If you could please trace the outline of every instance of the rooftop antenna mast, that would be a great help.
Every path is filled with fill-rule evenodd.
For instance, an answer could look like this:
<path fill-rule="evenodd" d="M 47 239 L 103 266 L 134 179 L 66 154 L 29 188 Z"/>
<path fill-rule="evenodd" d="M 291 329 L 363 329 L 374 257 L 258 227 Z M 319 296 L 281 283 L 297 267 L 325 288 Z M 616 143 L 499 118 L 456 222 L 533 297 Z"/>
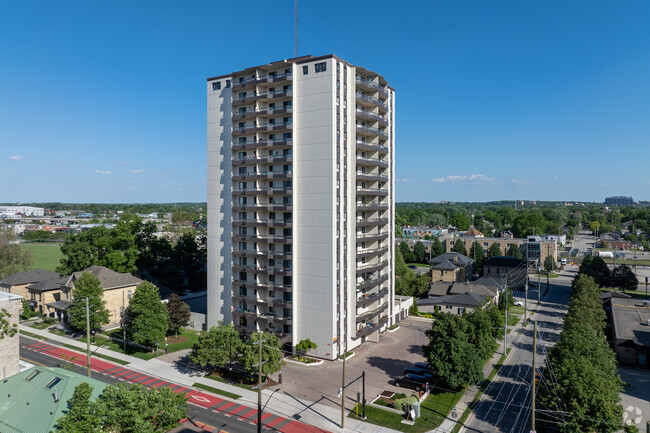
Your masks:
<path fill-rule="evenodd" d="M 298 0 L 294 0 L 294 34 L 295 38 L 294 45 L 294 57 L 298 57 Z"/>

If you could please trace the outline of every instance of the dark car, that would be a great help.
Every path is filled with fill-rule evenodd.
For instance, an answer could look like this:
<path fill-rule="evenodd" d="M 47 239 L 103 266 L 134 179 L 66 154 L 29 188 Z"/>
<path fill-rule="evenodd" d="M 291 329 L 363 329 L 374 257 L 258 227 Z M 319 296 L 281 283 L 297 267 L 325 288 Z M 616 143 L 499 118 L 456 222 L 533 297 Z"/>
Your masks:
<path fill-rule="evenodd" d="M 417 368 L 426 372 L 432 375 L 433 375 L 433 372 L 429 366 L 429 365 L 423 362 L 417 362 L 412 366 L 415 368 Z"/>
<path fill-rule="evenodd" d="M 412 374 L 419 376 L 423 376 L 427 378 L 429 382 L 432 382 L 433 378 L 433 376 L 430 371 L 429 371 L 414 367 L 408 367 L 403 371 L 403 375 L 407 375 Z"/>
<path fill-rule="evenodd" d="M 419 375 L 413 374 L 407 374 L 395 377 L 394 381 L 395 387 L 406 387 L 411 388 L 417 391 L 424 391 L 429 381 L 427 377 Z"/>

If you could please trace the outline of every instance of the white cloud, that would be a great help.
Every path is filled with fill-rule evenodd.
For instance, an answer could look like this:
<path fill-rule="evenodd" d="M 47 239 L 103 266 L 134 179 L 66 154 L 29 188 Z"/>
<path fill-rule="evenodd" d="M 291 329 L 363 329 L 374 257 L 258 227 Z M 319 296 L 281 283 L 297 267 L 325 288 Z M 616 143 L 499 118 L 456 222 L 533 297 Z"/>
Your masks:
<path fill-rule="evenodd" d="M 20 155 L 9 156 L 9 160 L 14 161 L 20 161 L 24 158 L 22 157 L 24 156 Z"/>
<path fill-rule="evenodd" d="M 96 170 L 92 173 L 96 174 L 101 175 L 109 175 L 113 174 L 109 171 Z"/>
<path fill-rule="evenodd" d="M 132 174 L 141 174 L 147 171 L 146 169 L 136 169 L 131 171 Z"/>
<path fill-rule="evenodd" d="M 457 183 L 467 185 L 476 185 L 496 182 L 496 179 L 494 178 L 487 177 L 482 174 L 473 174 L 468 176 L 464 175 L 452 175 L 444 177 L 435 178 L 431 179 L 431 182 L 436 183 Z"/>
<path fill-rule="evenodd" d="M 510 183 L 514 185 L 528 185 L 533 183 L 535 182 L 531 179 L 519 178 L 513 178 L 509 180 Z"/>
<path fill-rule="evenodd" d="M 403 178 L 396 178 L 395 182 L 398 183 L 409 183 L 416 182 L 416 180 L 415 179 Z"/>
<path fill-rule="evenodd" d="M 169 176 L 167 172 L 160 171 L 155 173 L 156 176 L 162 178 L 167 178 Z"/>

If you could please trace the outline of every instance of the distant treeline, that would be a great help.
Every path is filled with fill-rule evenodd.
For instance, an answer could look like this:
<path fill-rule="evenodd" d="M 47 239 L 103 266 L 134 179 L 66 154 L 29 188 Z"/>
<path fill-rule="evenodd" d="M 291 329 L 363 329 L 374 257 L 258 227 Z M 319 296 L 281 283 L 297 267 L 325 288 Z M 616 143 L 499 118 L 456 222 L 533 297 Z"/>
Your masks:
<path fill-rule="evenodd" d="M 202 210 L 205 212 L 207 208 L 207 202 L 187 203 L 136 203 L 132 204 L 106 203 L 70 203 L 51 202 L 47 203 L 22 203 L 23 206 L 28 206 L 41 207 L 45 209 L 57 211 L 67 211 L 74 210 L 99 215 L 107 213 L 114 213 L 118 211 L 123 211 L 124 213 L 141 214 L 156 212 L 173 212 L 181 210 L 190 211 L 198 211 Z M 11 206 L 16 204 L 6 204 L 4 205 Z"/>

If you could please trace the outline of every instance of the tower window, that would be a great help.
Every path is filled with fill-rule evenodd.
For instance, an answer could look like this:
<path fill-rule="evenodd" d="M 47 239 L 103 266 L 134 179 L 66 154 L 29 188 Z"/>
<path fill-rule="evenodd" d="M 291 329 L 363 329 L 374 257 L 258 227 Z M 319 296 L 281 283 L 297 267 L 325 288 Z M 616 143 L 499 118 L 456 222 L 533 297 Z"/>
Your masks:
<path fill-rule="evenodd" d="M 319 63 L 315 64 L 315 73 L 322 72 L 326 71 L 326 62 L 321 62 L 323 63 Z"/>
<path fill-rule="evenodd" d="M 304 65 L 306 66 L 303 66 L 303 75 L 307 75 L 308 73 L 308 65 Z"/>

